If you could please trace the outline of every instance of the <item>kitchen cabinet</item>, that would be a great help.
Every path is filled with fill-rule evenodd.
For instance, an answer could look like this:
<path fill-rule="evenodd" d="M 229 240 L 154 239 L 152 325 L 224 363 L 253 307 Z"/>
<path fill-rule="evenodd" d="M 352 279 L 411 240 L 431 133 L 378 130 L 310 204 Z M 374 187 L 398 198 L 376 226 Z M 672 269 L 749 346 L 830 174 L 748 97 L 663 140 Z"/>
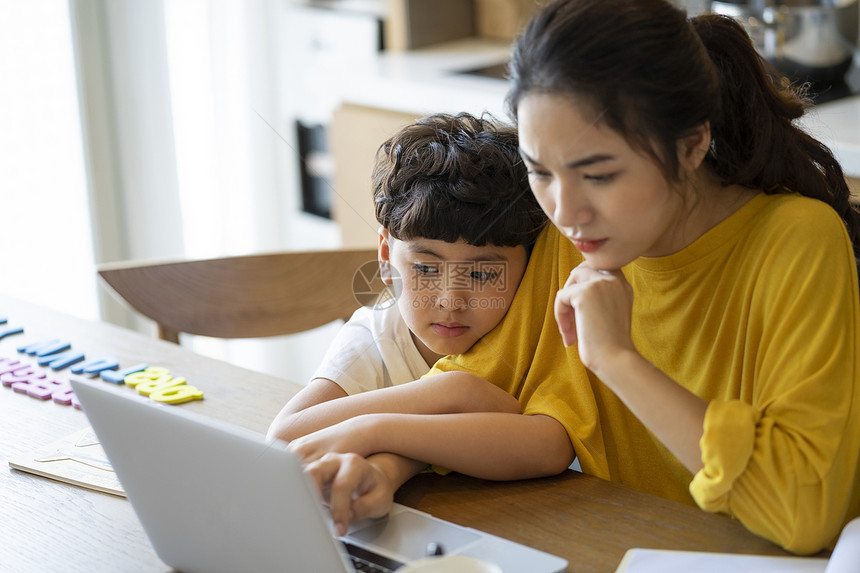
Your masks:
<path fill-rule="evenodd" d="M 479 37 L 511 41 L 516 38 L 532 17 L 546 1 L 542 0 L 474 0 L 475 4 L 476 32 Z"/>
<path fill-rule="evenodd" d="M 519 33 L 545 0 L 387 0 L 385 35 L 386 49 L 392 51 L 404 51 L 469 37 L 475 37 L 511 42 Z"/>
<path fill-rule="evenodd" d="M 376 152 L 380 145 L 400 128 L 412 122 L 422 115 L 344 103 L 334 110 L 330 126 L 331 139 L 330 144 L 335 163 L 332 197 L 332 217 L 339 227 L 343 247 L 375 247 L 377 243 L 377 230 L 379 226 L 375 218 L 371 186 L 371 176 Z"/>

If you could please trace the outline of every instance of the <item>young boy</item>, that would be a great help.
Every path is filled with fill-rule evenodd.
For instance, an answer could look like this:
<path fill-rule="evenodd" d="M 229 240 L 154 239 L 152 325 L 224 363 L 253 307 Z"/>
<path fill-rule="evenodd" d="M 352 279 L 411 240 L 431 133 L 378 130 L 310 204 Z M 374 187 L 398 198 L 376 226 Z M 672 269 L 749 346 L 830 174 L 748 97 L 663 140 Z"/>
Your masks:
<path fill-rule="evenodd" d="M 397 300 L 386 308 L 360 308 L 340 331 L 310 383 L 287 404 L 272 423 L 268 436 L 290 441 L 360 414 L 391 412 L 403 414 L 433 414 L 486 411 L 520 412 L 517 401 L 509 394 L 481 380 L 445 375 L 399 388 L 402 383 L 419 380 L 441 356 L 464 353 L 500 322 L 509 307 L 527 265 L 528 251 L 547 221 L 529 189 L 526 172 L 519 156 L 516 129 L 466 114 L 437 114 L 407 126 L 383 144 L 378 152 L 372 180 L 379 231 L 379 262 L 382 279 L 393 288 Z M 316 446 L 300 452 L 307 459 L 315 457 Z M 386 388 L 359 398 L 359 393 Z"/>

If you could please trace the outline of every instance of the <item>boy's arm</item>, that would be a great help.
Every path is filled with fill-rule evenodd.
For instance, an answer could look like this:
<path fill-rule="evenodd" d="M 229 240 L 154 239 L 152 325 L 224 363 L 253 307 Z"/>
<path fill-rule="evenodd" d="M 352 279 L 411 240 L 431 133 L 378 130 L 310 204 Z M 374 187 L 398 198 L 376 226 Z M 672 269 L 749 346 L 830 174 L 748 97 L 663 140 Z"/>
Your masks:
<path fill-rule="evenodd" d="M 441 414 L 471 412 L 496 412 L 519 413 L 519 404 L 516 398 L 494 385 L 469 373 L 453 371 L 428 377 L 416 381 L 344 397 L 315 404 L 298 411 L 292 410 L 291 403 L 303 393 L 298 394 L 276 418 L 269 430 L 269 436 L 282 439 L 288 442 L 360 415 L 382 413 L 425 414 Z M 335 391 L 329 389 L 325 395 L 329 395 Z M 326 391 L 324 386 L 320 393 Z"/>
<path fill-rule="evenodd" d="M 363 456 L 386 452 L 432 464 L 482 479 L 503 480 L 523 479 L 557 474 L 567 468 L 574 459 L 574 452 L 564 427 L 556 420 L 546 415 L 526 415 L 492 412 L 428 415 L 394 414 L 373 414 L 359 416 L 294 441 L 289 447 L 308 463 L 316 460 L 331 452 L 354 453 Z"/>
<path fill-rule="evenodd" d="M 278 438 L 289 441 L 291 436 L 297 437 L 300 435 L 298 426 L 303 411 L 315 405 L 348 396 L 347 392 L 342 389 L 337 383 L 325 378 L 315 378 L 287 402 L 271 423 L 267 433 L 268 438 Z"/>

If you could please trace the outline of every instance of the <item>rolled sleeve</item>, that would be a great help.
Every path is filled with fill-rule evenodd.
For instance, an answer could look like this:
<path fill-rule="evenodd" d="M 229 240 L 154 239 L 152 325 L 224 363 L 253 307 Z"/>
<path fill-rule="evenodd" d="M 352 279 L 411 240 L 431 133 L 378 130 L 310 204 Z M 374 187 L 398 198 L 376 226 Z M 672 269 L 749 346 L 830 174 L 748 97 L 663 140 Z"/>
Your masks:
<path fill-rule="evenodd" d="M 727 514 L 741 521 L 750 531 L 768 538 L 790 551 L 801 554 L 814 553 L 832 543 L 846 519 L 857 515 L 857 499 L 853 484 L 856 478 L 858 424 L 855 416 L 842 432 L 827 431 L 828 423 L 822 420 L 822 431 L 798 433 L 785 425 L 789 421 L 782 416 L 783 423 L 743 401 L 713 401 L 706 412 L 703 435 L 700 444 L 704 466 L 692 479 L 688 491 L 703 510 Z M 829 414 L 832 422 L 845 422 L 845 415 L 837 408 Z M 818 411 L 818 418 L 829 417 Z"/>
<path fill-rule="evenodd" d="M 705 510 L 713 512 L 729 512 L 728 495 L 735 481 L 744 471 L 754 452 L 756 428 L 762 416 L 750 405 L 740 401 L 714 401 L 709 406 L 706 412 L 703 435 L 700 444 L 704 466 L 694 477 L 690 485 L 690 492 L 697 504 Z"/>

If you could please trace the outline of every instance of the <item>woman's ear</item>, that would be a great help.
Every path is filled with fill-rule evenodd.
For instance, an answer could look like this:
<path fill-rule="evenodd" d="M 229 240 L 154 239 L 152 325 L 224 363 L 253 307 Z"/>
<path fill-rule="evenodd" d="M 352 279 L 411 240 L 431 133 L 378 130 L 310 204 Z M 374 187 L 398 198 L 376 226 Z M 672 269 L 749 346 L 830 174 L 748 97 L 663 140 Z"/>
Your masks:
<path fill-rule="evenodd" d="M 391 285 L 393 282 L 390 264 L 390 236 L 388 230 L 381 226 L 378 230 L 378 258 L 380 273 L 380 277 L 384 284 Z"/>
<path fill-rule="evenodd" d="M 690 133 L 679 140 L 678 145 L 678 153 L 679 165 L 681 169 L 689 172 L 696 171 L 710 150 L 711 144 L 711 134 L 709 122 L 705 122 L 696 128 Z"/>

